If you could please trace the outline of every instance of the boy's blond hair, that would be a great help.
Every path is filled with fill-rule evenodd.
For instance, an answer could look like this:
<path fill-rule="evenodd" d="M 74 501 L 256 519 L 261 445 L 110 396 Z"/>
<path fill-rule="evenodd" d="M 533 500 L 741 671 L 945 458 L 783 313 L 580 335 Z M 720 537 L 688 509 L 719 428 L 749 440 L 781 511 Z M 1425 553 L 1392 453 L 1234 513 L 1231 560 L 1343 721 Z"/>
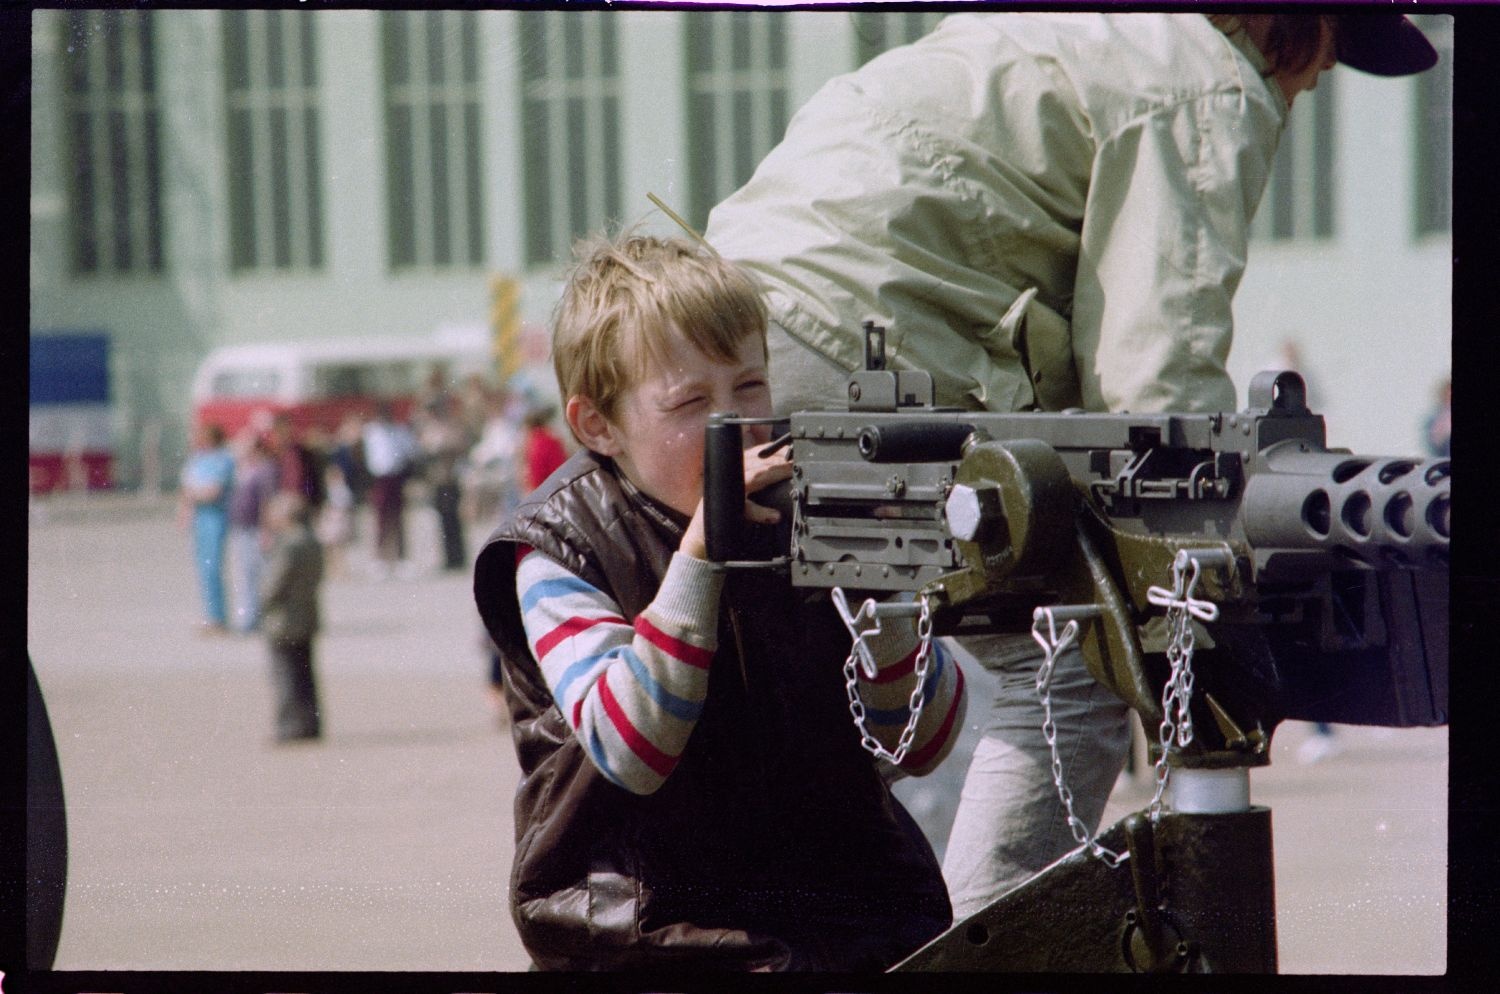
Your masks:
<path fill-rule="evenodd" d="M 672 333 L 682 334 L 708 357 L 730 363 L 748 335 L 764 336 L 768 314 L 758 285 L 746 271 L 709 250 L 682 239 L 665 239 L 643 235 L 626 235 L 617 240 L 599 237 L 581 242 L 574 248 L 577 260 L 554 313 L 552 358 L 562 398 L 585 396 L 606 419 L 614 420 L 622 394 L 642 377 L 650 364 L 664 358 Z"/>

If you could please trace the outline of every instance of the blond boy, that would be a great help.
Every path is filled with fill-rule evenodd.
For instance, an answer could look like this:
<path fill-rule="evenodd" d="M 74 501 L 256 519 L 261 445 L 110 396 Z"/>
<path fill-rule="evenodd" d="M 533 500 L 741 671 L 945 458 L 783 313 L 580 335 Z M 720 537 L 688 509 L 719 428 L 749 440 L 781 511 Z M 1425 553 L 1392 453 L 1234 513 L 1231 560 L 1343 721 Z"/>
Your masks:
<path fill-rule="evenodd" d="M 849 638 L 824 598 L 809 603 L 780 576 L 720 572 L 705 560 L 701 496 L 704 428 L 710 412 L 769 415 L 764 306 L 757 286 L 737 267 L 685 241 L 633 237 L 585 245 L 555 314 L 553 354 L 568 425 L 583 448 L 529 497 L 488 542 L 476 565 L 476 601 L 501 654 L 511 701 L 513 737 L 524 776 L 517 795 L 512 910 L 526 949 L 542 969 L 612 969 L 667 966 L 745 970 L 883 969 L 947 927 L 951 916 L 939 869 L 920 831 L 890 794 L 851 724 L 841 670 Z M 964 695 L 959 668 L 936 646 L 926 676 L 927 703 L 905 769 L 924 774 L 944 758 L 961 723 Z M 893 745 L 906 717 L 918 644 L 909 627 L 876 640 L 879 676 L 860 688 L 874 731 Z M 746 490 L 752 494 L 790 475 L 784 454 L 760 455 L 768 431 L 759 428 L 746 455 Z M 747 503 L 751 532 L 764 538 L 778 513 Z"/>

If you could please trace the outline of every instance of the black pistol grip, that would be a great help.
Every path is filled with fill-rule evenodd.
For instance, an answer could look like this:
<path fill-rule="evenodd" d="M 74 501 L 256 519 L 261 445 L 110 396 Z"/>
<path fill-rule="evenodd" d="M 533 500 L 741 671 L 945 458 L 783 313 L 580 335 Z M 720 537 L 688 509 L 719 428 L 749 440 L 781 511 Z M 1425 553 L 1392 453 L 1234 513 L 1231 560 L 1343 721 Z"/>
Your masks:
<path fill-rule="evenodd" d="M 743 545 L 745 489 L 742 426 L 736 421 L 738 414 L 725 412 L 710 414 L 705 436 L 703 488 L 705 541 L 709 561 L 722 563 L 740 558 Z"/>

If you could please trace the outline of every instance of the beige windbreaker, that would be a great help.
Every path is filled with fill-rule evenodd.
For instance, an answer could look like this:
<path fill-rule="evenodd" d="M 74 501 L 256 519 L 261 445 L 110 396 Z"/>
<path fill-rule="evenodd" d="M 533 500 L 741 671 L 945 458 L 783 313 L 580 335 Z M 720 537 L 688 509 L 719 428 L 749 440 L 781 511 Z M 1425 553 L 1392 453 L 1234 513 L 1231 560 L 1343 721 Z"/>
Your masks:
<path fill-rule="evenodd" d="M 1243 33 L 1228 38 L 1200 14 L 953 14 L 923 41 L 887 52 L 853 73 L 832 79 L 795 115 L 781 144 L 768 155 L 747 185 L 713 210 L 705 236 L 721 253 L 754 271 L 766 284 L 772 317 L 799 339 L 851 369 L 863 362 L 861 322 L 868 318 L 888 327 L 888 353 L 896 366 L 930 370 L 941 404 L 999 411 L 1076 406 L 1099 411 L 1233 410 L 1237 395 L 1225 368 L 1232 335 L 1231 300 L 1244 269 L 1249 225 L 1268 177 L 1288 107 L 1261 54 Z"/>

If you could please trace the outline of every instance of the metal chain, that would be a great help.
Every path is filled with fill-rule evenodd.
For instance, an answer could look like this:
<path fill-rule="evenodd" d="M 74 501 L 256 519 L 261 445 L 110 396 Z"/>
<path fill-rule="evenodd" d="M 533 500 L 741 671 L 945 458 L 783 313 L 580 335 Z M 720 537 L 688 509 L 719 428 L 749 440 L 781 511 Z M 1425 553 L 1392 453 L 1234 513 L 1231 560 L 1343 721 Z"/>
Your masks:
<path fill-rule="evenodd" d="M 1056 628 L 1056 620 L 1051 608 L 1043 607 L 1037 609 L 1033 616 L 1032 636 L 1043 649 L 1044 658 L 1038 670 L 1036 689 L 1044 710 L 1042 732 L 1051 752 L 1051 771 L 1058 794 L 1065 807 L 1069 827 L 1077 843 L 1088 848 L 1090 853 L 1110 867 L 1115 868 L 1128 857 L 1128 853 L 1117 853 L 1101 845 L 1075 812 L 1071 790 L 1066 786 L 1051 704 L 1050 687 L 1056 662 L 1060 655 L 1075 643 L 1079 627 L 1077 620 L 1069 620 L 1059 637 Z M 1044 620 L 1048 631 L 1043 635 L 1041 627 Z"/>
<path fill-rule="evenodd" d="M 1168 754 L 1175 740 L 1178 747 L 1186 747 L 1194 740 L 1190 707 L 1194 678 L 1192 668 L 1195 640 L 1191 622 L 1192 617 L 1211 622 L 1218 618 L 1218 607 L 1210 601 L 1195 599 L 1193 593 L 1200 578 L 1201 566 L 1199 558 L 1183 549 L 1175 556 L 1172 568 L 1172 590 L 1154 586 L 1148 588 L 1148 601 L 1167 608 L 1165 618 L 1169 632 L 1167 655 L 1170 671 L 1162 693 L 1162 719 L 1158 735 L 1160 750 L 1155 767 L 1155 790 L 1148 809 L 1152 823 L 1159 821 L 1163 805 L 1163 798 L 1170 772 Z"/>
<path fill-rule="evenodd" d="M 919 596 L 916 629 L 920 644 L 914 666 L 915 683 L 908 700 L 908 719 L 899 737 L 896 749 L 891 752 L 867 730 L 864 706 L 859 695 L 857 666 L 863 661 L 867 676 L 873 677 L 876 672 L 866 639 L 881 632 L 879 613 L 909 613 L 900 609 L 877 613 L 877 606 L 873 599 L 866 600 L 857 615 L 849 615 L 842 589 L 834 587 L 832 595 L 840 613 L 854 638 L 850 653 L 843 667 L 850 712 L 860 736 L 862 747 L 873 755 L 898 766 L 906 757 L 914 739 L 925 701 L 924 694 L 933 638 L 930 604 L 926 594 Z M 873 628 L 862 632 L 857 629 L 858 621 L 872 617 L 876 623 Z"/>

